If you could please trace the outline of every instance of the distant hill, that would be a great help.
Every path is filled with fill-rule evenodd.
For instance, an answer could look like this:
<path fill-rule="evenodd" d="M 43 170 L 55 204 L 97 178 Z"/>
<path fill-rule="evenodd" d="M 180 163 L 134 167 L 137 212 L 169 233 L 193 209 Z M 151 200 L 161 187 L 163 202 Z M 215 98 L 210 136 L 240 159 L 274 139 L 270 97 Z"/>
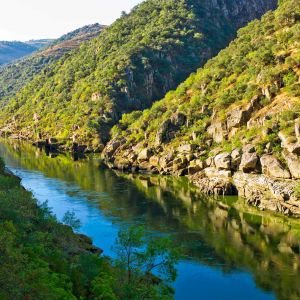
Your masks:
<path fill-rule="evenodd" d="M 46 46 L 54 40 L 46 39 L 44 40 L 32 40 L 27 42 L 13 41 L 0 41 L 0 65 L 6 64 L 12 61 L 31 54 L 36 51 Z"/>
<path fill-rule="evenodd" d="M 58 39 L 53 41 L 52 39 L 50 45 L 49 44 L 50 40 L 36 40 L 30 41 L 26 44 L 30 49 L 35 48 L 35 52 L 29 56 L 15 61 L 9 64 L 0 67 L 0 98 L 2 105 L 7 102 L 4 100 L 13 96 L 27 83 L 46 66 L 62 57 L 65 54 L 77 48 L 82 43 L 96 37 L 105 26 L 97 24 L 93 24 L 75 30 L 69 33 L 64 35 Z M 38 47 L 41 50 L 36 51 Z"/>

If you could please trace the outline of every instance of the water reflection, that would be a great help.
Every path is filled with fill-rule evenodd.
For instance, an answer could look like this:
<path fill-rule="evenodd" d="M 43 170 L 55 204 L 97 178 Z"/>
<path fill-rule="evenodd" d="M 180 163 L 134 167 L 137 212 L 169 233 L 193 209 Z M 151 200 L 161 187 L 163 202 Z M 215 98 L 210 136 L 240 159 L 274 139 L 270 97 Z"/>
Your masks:
<path fill-rule="evenodd" d="M 136 175 L 120 173 L 101 168 L 101 161 L 94 157 L 90 157 L 85 160 L 72 161 L 71 157 L 60 155 L 54 158 L 51 155 L 47 156 L 40 150 L 24 143 L 5 142 L 0 145 L 0 153 L 12 168 L 16 167 L 34 171 L 40 171 L 48 178 L 60 179 L 64 183 L 72 183 L 72 188 L 64 188 L 65 193 L 72 198 L 84 198 L 100 211 L 106 219 L 128 224 L 137 223 L 146 224 L 149 230 L 158 234 L 168 233 L 173 235 L 175 240 L 183 246 L 185 254 L 189 261 L 181 265 L 180 272 L 191 272 L 200 265 L 205 271 L 206 276 L 210 272 L 220 272 L 235 276 L 237 285 L 241 283 L 244 275 L 240 271 L 251 272 L 256 284 L 261 290 L 270 291 L 279 299 L 300 299 L 300 221 L 256 210 L 245 205 L 243 201 L 231 197 L 219 199 L 207 198 L 199 194 L 196 188 L 184 178 L 178 179 L 171 177 Z M 218 286 L 212 288 L 212 299 L 240 299 L 243 292 L 246 299 L 266 299 L 270 296 L 259 291 L 242 290 L 238 295 L 233 293 L 239 289 L 231 279 L 228 289 L 232 289 L 233 294 L 221 297 L 222 288 L 217 292 Z M 190 289 L 191 299 L 207 299 L 204 294 L 207 288 L 197 286 L 194 280 Z M 187 299 L 181 291 L 185 287 L 181 287 L 180 299 Z M 73 188 L 75 183 L 78 188 Z M 223 283 L 226 277 L 222 277 Z"/>

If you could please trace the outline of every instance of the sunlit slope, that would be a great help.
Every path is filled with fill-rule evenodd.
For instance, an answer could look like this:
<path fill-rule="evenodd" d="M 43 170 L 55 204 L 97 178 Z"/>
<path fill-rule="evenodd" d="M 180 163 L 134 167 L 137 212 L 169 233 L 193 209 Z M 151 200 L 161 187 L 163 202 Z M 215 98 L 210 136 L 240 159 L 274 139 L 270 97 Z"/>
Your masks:
<path fill-rule="evenodd" d="M 256 146 L 258 154 L 262 154 L 266 146 L 270 148 L 278 158 L 282 160 L 282 146 L 291 147 L 297 143 L 297 126 L 300 115 L 300 85 L 299 81 L 300 69 L 300 2 L 295 0 L 284 0 L 275 12 L 269 12 L 259 21 L 254 21 L 239 31 L 238 38 L 189 78 L 174 91 L 168 93 L 164 99 L 154 104 L 150 109 L 123 116 L 123 118 L 113 130 L 115 138 L 113 142 L 120 141 L 119 146 L 111 159 L 117 162 L 130 163 L 130 153 L 146 148 L 151 150 L 153 155 L 163 156 L 174 152 L 182 144 L 193 144 L 199 146 L 200 155 L 203 160 L 212 155 L 213 151 L 228 151 L 250 144 Z"/>
<path fill-rule="evenodd" d="M 148 107 L 155 101 L 163 97 L 166 92 L 175 87 L 194 71 L 233 39 L 238 28 L 276 6 L 277 1 L 243 0 L 230 0 L 214 3 L 208 0 L 203 1 L 193 0 L 148 0 L 134 8 L 130 14 L 124 15 L 108 28 L 102 32 L 98 38 L 82 46 L 78 51 L 62 59 L 39 75 L 16 96 L 2 115 L 3 130 L 9 134 L 16 134 L 23 138 L 35 139 L 37 133 L 58 138 L 69 143 L 72 139 L 88 145 L 90 149 L 97 150 L 102 143 L 107 141 L 110 128 L 119 120 L 123 113 Z"/>

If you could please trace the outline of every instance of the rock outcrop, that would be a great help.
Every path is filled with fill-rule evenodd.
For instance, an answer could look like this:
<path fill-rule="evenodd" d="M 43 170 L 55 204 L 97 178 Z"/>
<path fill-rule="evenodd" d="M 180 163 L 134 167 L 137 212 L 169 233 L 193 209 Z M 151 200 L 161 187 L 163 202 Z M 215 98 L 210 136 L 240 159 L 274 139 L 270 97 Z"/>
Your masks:
<path fill-rule="evenodd" d="M 199 189 L 203 193 L 211 195 L 238 195 L 245 198 L 249 204 L 259 207 L 261 209 L 268 209 L 290 215 L 300 216 L 300 200 L 295 192 L 295 186 L 300 182 L 294 179 L 300 179 L 300 160 L 298 156 L 289 152 L 288 150 L 284 150 L 283 155 L 285 159 L 284 163 L 279 160 L 275 155 L 269 154 L 259 155 L 255 147 L 250 144 L 243 147 L 243 149 L 235 149 L 230 152 L 221 152 L 217 149 L 211 152 L 209 157 L 205 158 L 206 152 L 203 152 L 201 148 L 194 144 L 183 144 L 175 150 L 161 154 L 160 149 L 153 149 L 147 148 L 145 144 L 139 144 L 132 148 L 128 148 L 124 152 L 124 144 L 120 142 L 112 141 L 106 146 L 104 158 L 110 167 L 130 171 L 137 171 L 146 172 L 154 174 L 169 174 L 177 176 L 187 176 Z M 134 151 L 138 154 L 130 155 Z M 122 154 L 120 157 L 118 153 Z"/>

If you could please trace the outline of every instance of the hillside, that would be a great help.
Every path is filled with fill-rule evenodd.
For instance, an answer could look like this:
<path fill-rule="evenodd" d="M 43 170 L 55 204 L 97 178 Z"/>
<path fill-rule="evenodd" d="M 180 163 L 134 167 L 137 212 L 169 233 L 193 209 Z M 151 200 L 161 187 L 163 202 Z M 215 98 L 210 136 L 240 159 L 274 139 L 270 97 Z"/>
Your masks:
<path fill-rule="evenodd" d="M 271 9 L 275 8 L 277 1 L 246 0 L 206 1 L 191 0 L 148 0 L 135 7 L 130 14 L 124 15 L 108 28 L 102 32 L 98 38 L 84 45 L 78 50 L 49 67 L 22 90 L 10 103 L 2 115 L 2 131 L 8 134 L 16 134 L 20 138 L 34 140 L 37 136 L 57 138 L 71 147 L 71 141 L 87 145 L 88 150 L 99 151 L 109 137 L 109 130 L 120 118 L 122 114 L 133 110 L 147 108 L 156 100 L 160 99 L 168 91 L 174 88 L 190 74 L 226 45 L 235 37 L 237 29 Z"/>
<path fill-rule="evenodd" d="M 73 31 L 52 42 L 48 46 L 33 54 L 22 59 L 13 62 L 4 66 L 0 67 L 0 105 L 5 105 L 9 98 L 15 96 L 17 92 L 33 79 L 34 76 L 41 72 L 42 69 L 58 60 L 67 53 L 79 47 L 81 43 L 85 42 L 97 36 L 104 27 L 104 26 L 97 24 L 88 25 Z M 37 41 L 30 41 L 29 43 L 36 45 Z"/>
<path fill-rule="evenodd" d="M 0 41 L 0 65 L 5 64 L 6 64 L 12 61 L 31 54 L 34 52 L 47 45 L 52 41 L 50 40 L 33 40 L 31 41 L 26 42 L 12 41 L 13 42 L 7 41 Z"/>
<path fill-rule="evenodd" d="M 168 93 L 164 99 L 154 104 L 150 109 L 123 116 L 122 120 L 113 129 L 114 137 L 104 151 L 107 163 L 112 167 L 130 170 L 138 169 L 155 173 L 182 175 L 190 175 L 191 179 L 206 193 L 227 194 L 238 194 L 247 198 L 251 204 L 289 214 L 300 214 L 299 192 L 300 166 L 300 79 L 300 2 L 296 0 L 284 0 L 276 11 L 267 13 L 260 21 L 254 21 L 238 32 L 238 38 L 189 78 L 174 91 Z"/>

